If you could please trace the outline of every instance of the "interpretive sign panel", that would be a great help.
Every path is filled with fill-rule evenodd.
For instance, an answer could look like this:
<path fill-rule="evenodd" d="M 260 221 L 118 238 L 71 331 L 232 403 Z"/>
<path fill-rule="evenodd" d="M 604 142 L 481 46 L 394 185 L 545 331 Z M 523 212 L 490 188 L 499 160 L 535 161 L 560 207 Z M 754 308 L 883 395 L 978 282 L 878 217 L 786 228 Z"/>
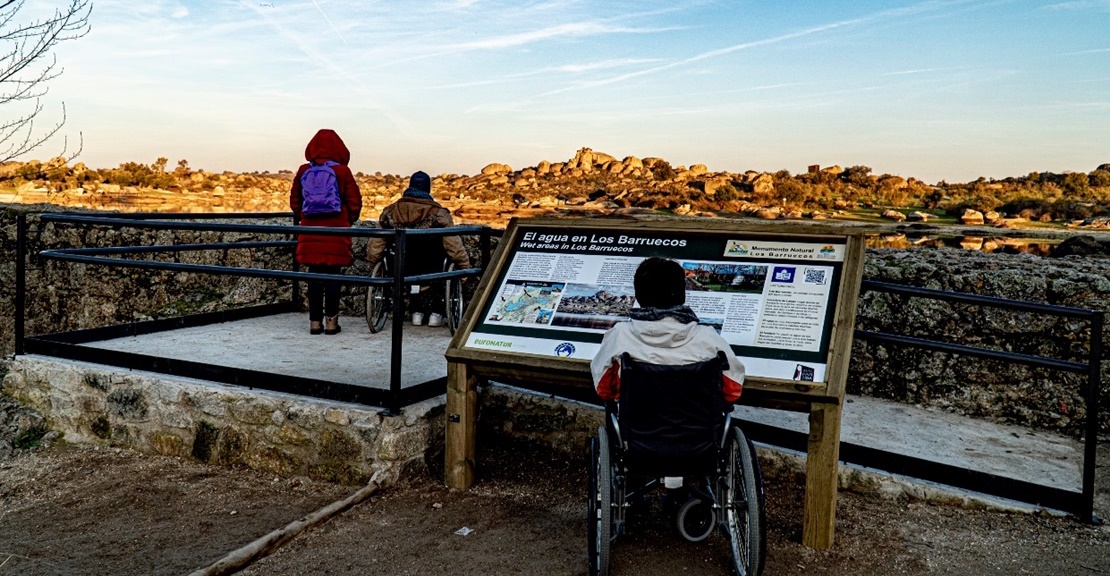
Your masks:
<path fill-rule="evenodd" d="M 596 352 L 606 330 L 627 318 L 635 305 L 633 275 L 641 260 L 655 255 L 680 261 L 685 272 L 687 304 L 728 342 L 747 369 L 741 402 L 750 405 L 809 412 L 805 505 L 803 517 L 803 544 L 824 550 L 832 545 L 835 522 L 841 413 L 865 249 L 863 232 L 795 223 L 759 224 L 709 219 L 657 220 L 582 219 L 564 220 L 512 220 L 446 354 L 448 362 L 445 480 L 450 487 L 464 489 L 473 483 L 475 470 L 479 380 L 491 380 L 587 401 L 596 400 L 588 363 Z"/>
<path fill-rule="evenodd" d="M 703 324 L 713 326 L 732 347 L 750 376 L 824 383 L 837 298 L 845 265 L 847 238 L 841 236 L 785 235 L 757 232 L 621 227 L 608 221 L 570 226 L 553 221 L 514 221 L 506 232 L 494 276 L 488 279 L 484 298 L 471 304 L 480 307 L 461 346 L 469 349 L 588 360 L 596 353 L 604 333 L 617 322 L 628 321 L 628 311 L 636 305 L 632 277 L 641 260 L 653 255 L 678 260 L 686 272 L 687 302 Z"/>

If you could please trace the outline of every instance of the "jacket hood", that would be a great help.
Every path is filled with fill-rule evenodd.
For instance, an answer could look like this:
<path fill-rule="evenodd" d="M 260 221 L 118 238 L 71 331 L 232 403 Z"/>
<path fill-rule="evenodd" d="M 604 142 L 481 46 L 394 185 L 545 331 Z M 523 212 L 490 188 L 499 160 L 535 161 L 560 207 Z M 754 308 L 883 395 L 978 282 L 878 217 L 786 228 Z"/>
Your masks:
<path fill-rule="evenodd" d="M 305 159 L 310 162 L 319 164 L 329 160 L 348 166 L 350 158 L 350 153 L 344 142 L 334 130 L 328 129 L 321 129 L 311 139 L 305 149 Z"/>
<path fill-rule="evenodd" d="M 652 347 L 673 348 L 681 346 L 689 342 L 695 335 L 698 324 L 694 322 L 682 323 L 672 318 L 667 317 L 657 321 L 631 320 L 632 332 L 639 340 Z"/>

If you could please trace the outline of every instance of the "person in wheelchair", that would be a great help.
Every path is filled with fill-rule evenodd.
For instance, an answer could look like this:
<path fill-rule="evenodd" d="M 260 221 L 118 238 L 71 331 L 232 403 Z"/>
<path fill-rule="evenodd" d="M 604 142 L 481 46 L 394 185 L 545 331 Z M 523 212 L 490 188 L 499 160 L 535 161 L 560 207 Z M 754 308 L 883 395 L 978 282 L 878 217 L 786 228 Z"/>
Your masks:
<path fill-rule="evenodd" d="M 722 373 L 722 391 L 725 403 L 733 403 L 740 397 L 745 371 L 743 364 L 735 357 L 730 346 L 712 327 L 699 325 L 697 316 L 685 303 L 685 275 L 681 265 L 670 259 L 654 257 L 643 260 L 634 274 L 634 288 L 636 300 L 640 307 L 629 310 L 630 321 L 617 323 L 604 336 L 599 350 L 591 362 L 591 371 L 595 388 L 600 398 L 607 401 L 616 401 L 620 395 L 621 354 L 628 352 L 632 360 L 651 364 L 668 365 L 688 364 L 714 359 L 719 352 L 724 353 L 729 368 Z"/>
<path fill-rule="evenodd" d="M 731 422 L 731 406 L 741 395 L 745 369 L 728 344 L 712 327 L 699 325 L 697 316 L 685 303 L 685 273 L 674 260 L 654 257 L 642 261 L 634 275 L 635 296 L 640 307 L 629 311 L 629 322 L 620 322 L 607 331 L 590 367 L 597 394 L 606 401 L 606 422 L 590 442 L 588 559 L 591 575 L 608 575 L 610 543 L 626 529 L 626 511 L 638 503 L 648 505 L 647 494 L 661 485 L 667 487 L 663 501 L 669 513 L 673 513 L 679 533 L 692 543 L 707 539 L 716 529 L 727 537 L 737 576 L 758 575 L 762 569 L 764 540 L 762 486 L 751 442 Z"/>
<path fill-rule="evenodd" d="M 405 229 L 421 229 L 450 227 L 454 225 L 450 211 L 435 201 L 431 194 L 431 178 L 424 171 L 416 171 L 410 178 L 409 185 L 399 200 L 384 208 L 379 218 L 380 228 Z M 441 272 L 445 255 L 453 261 L 459 269 L 470 268 L 469 258 L 460 236 L 427 237 L 411 236 L 406 239 L 406 275 Z M 445 303 L 443 294 L 435 290 L 424 290 L 410 301 L 413 325 L 421 325 L 426 317 L 430 326 L 442 326 L 444 322 Z M 382 258 L 387 246 L 387 238 L 372 237 L 367 245 L 367 257 L 371 270 Z"/>

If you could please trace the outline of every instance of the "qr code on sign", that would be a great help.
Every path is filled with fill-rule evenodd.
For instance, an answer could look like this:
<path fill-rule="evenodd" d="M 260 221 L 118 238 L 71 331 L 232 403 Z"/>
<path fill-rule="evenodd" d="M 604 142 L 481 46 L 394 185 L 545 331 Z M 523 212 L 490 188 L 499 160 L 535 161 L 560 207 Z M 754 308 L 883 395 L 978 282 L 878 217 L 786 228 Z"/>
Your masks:
<path fill-rule="evenodd" d="M 822 285 L 826 284 L 827 279 L 826 275 L 828 270 L 820 269 L 806 269 L 804 275 L 804 283 Z"/>

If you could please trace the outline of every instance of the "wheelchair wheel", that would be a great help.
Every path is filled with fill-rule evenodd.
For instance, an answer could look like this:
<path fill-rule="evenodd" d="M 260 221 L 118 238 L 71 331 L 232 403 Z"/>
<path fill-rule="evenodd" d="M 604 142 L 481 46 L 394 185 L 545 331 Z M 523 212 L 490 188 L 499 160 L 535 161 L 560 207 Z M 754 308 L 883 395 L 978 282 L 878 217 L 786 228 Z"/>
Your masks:
<path fill-rule="evenodd" d="M 383 285 L 370 285 L 367 292 L 366 311 L 367 324 L 371 333 L 380 332 L 385 326 L 392 304 L 390 287 Z M 381 261 L 376 264 L 372 270 L 371 277 L 376 278 L 383 278 L 391 276 L 387 273 L 385 262 Z"/>
<path fill-rule="evenodd" d="M 603 425 L 598 431 L 598 436 L 590 439 L 590 465 L 588 473 L 589 490 L 587 519 L 588 523 L 588 572 L 590 576 L 608 576 L 612 526 L 612 474 L 608 436 L 606 429 Z"/>
<path fill-rule="evenodd" d="M 690 499 L 681 506 L 677 514 L 676 523 L 680 535 L 689 542 L 700 542 L 709 537 L 716 525 L 716 517 L 712 505 L 705 500 L 696 497 Z"/>
<path fill-rule="evenodd" d="M 764 508 L 762 481 L 753 446 L 738 428 L 733 428 L 726 443 L 725 496 L 723 500 L 724 527 L 727 533 L 736 576 L 759 576 L 762 572 L 765 553 Z"/>
<path fill-rule="evenodd" d="M 452 335 L 456 332 L 461 324 L 465 306 L 461 279 L 455 278 L 447 281 L 445 298 L 446 308 L 446 316 L 447 324 Z M 456 263 L 451 262 L 446 269 L 448 271 L 453 271 L 457 269 Z"/>

